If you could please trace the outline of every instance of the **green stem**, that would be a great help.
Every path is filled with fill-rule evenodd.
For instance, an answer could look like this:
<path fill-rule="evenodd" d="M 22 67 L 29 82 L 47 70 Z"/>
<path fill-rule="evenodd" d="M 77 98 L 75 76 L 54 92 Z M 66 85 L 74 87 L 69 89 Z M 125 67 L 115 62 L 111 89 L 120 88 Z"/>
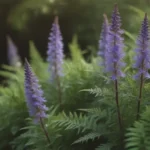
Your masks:
<path fill-rule="evenodd" d="M 40 116 L 40 123 L 44 133 L 46 137 L 49 144 L 49 146 L 51 142 L 50 141 L 50 137 L 49 139 L 48 133 L 45 128 L 42 118 Z"/>
<path fill-rule="evenodd" d="M 118 89 L 118 82 L 116 78 L 115 83 L 115 96 L 117 108 L 118 119 L 119 123 L 120 131 L 122 131 L 122 124 L 120 110 L 119 102 Z"/>
<path fill-rule="evenodd" d="M 58 74 L 57 76 L 57 80 L 56 78 L 57 82 L 58 94 L 58 98 L 60 105 L 61 109 L 62 107 L 62 94 L 60 80 Z"/>
<path fill-rule="evenodd" d="M 139 118 L 140 108 L 142 97 L 142 88 L 144 83 L 143 80 L 144 76 L 143 78 L 143 74 L 142 72 L 140 79 L 140 83 L 139 96 L 137 108 L 137 114 L 136 118 L 138 121 Z"/>

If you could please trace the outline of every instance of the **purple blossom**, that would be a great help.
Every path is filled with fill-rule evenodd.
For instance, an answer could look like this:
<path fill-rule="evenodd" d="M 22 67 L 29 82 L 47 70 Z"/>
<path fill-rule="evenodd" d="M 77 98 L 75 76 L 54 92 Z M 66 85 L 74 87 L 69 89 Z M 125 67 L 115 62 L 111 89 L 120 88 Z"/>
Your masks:
<path fill-rule="evenodd" d="M 21 65 L 20 57 L 19 57 L 16 45 L 15 45 L 12 40 L 8 35 L 7 38 L 7 49 L 8 61 L 11 66 L 13 66 L 20 67 Z"/>
<path fill-rule="evenodd" d="M 108 46 L 109 40 L 108 42 L 109 30 L 109 24 L 108 20 L 107 15 L 104 14 L 103 16 L 104 18 L 104 23 L 103 21 L 102 29 L 99 42 L 99 47 L 98 56 L 101 56 L 103 60 L 104 61 L 100 64 L 105 68 L 106 64 L 105 65 L 106 57 L 105 59 L 106 55 L 106 54 L 108 51 Z"/>
<path fill-rule="evenodd" d="M 39 118 L 46 118 L 46 112 L 48 109 L 44 103 L 47 101 L 43 98 L 43 90 L 42 92 L 41 87 L 38 83 L 38 80 L 32 71 L 32 69 L 30 65 L 26 59 L 25 64 L 25 90 L 26 100 L 30 116 L 33 117 L 35 122 L 37 122 L 41 119 Z"/>
<path fill-rule="evenodd" d="M 107 52 L 105 57 L 106 59 L 105 65 L 106 63 L 106 72 L 109 72 L 111 74 L 111 78 L 112 80 L 116 80 L 120 77 L 124 77 L 125 76 L 123 72 L 122 73 L 121 68 L 125 66 L 125 63 L 122 62 L 122 60 L 124 56 L 123 48 L 124 48 L 123 40 L 125 40 L 120 36 L 123 34 L 123 30 L 120 29 L 121 25 L 121 21 L 120 16 L 117 5 L 115 5 L 114 10 L 112 14 L 110 29 L 110 30 L 108 38 L 109 43 L 108 44 L 108 54 Z"/>
<path fill-rule="evenodd" d="M 51 74 L 51 79 L 49 80 L 54 81 L 56 77 L 57 79 L 58 77 L 63 75 L 62 72 L 63 56 L 64 58 L 63 53 L 63 45 L 62 38 L 59 25 L 58 22 L 58 17 L 56 17 L 53 24 L 52 25 L 51 34 L 50 32 L 48 47 L 47 55 L 48 55 L 47 61 L 49 62 L 49 70 Z"/>
<path fill-rule="evenodd" d="M 150 57 L 149 40 L 149 34 L 148 27 L 149 29 L 148 23 L 147 14 L 145 14 L 145 17 L 142 23 L 141 30 L 136 43 L 137 44 L 137 48 L 135 49 L 136 55 L 134 59 L 135 59 L 135 61 L 134 68 L 138 69 L 138 73 L 133 77 L 136 79 L 138 79 L 142 74 L 144 77 L 145 78 L 150 78 L 150 76 L 148 72 L 148 69 L 150 69 Z"/>

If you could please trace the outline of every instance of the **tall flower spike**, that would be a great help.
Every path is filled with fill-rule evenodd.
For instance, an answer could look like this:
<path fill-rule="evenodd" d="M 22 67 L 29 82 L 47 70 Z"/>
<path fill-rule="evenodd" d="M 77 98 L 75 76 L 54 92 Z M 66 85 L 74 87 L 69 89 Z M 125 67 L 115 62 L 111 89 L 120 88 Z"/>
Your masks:
<path fill-rule="evenodd" d="M 11 66 L 13 66 L 20 67 L 21 65 L 21 60 L 19 55 L 18 54 L 17 48 L 15 44 L 14 44 L 12 40 L 8 35 L 7 38 L 7 51 L 8 61 Z"/>
<path fill-rule="evenodd" d="M 111 75 L 111 79 L 114 80 L 118 79 L 119 77 L 123 77 L 125 76 L 121 70 L 122 67 L 125 66 L 125 63 L 122 62 L 122 60 L 124 56 L 123 47 L 124 47 L 123 40 L 124 40 L 121 36 L 123 33 L 124 32 L 120 29 L 121 25 L 121 21 L 120 16 L 117 5 L 115 5 L 114 10 L 112 14 L 110 29 L 109 35 L 108 38 L 109 43 L 108 44 L 108 53 L 106 53 L 106 72 L 109 72 Z"/>
<path fill-rule="evenodd" d="M 123 42 L 123 38 L 120 36 L 124 33 L 123 32 L 120 28 L 121 26 L 121 22 L 120 15 L 119 13 L 117 3 L 114 8 L 114 10 L 112 14 L 110 29 L 108 39 L 109 43 L 108 44 L 108 51 L 105 55 L 106 61 L 105 60 L 106 68 L 106 72 L 110 73 L 112 81 L 113 79 L 114 81 L 115 97 L 117 109 L 118 119 L 120 130 L 121 133 L 122 131 L 122 120 L 120 111 L 119 100 L 118 83 L 118 78 L 120 77 L 124 77 L 124 75 L 122 71 L 121 72 L 121 68 L 125 65 L 122 61 L 122 60 L 124 56 L 123 49 L 124 45 Z"/>
<path fill-rule="evenodd" d="M 53 81 L 60 76 L 64 75 L 62 73 L 63 56 L 63 47 L 62 38 L 59 25 L 58 22 L 58 17 L 55 17 L 54 23 L 52 25 L 51 34 L 50 32 L 48 47 L 47 55 L 48 55 L 47 61 L 49 62 L 49 70 L 51 74 L 51 81 Z"/>
<path fill-rule="evenodd" d="M 31 67 L 27 60 L 25 62 L 25 90 L 26 100 L 30 116 L 33 117 L 35 122 L 39 122 L 41 118 L 46 118 L 46 112 L 48 109 L 44 103 L 47 101 L 43 98 L 43 91 L 41 89 L 39 83 L 38 85 L 38 80 L 32 71 Z"/>
<path fill-rule="evenodd" d="M 137 119 L 139 118 L 140 108 L 142 97 L 142 91 L 144 83 L 144 78 L 150 78 L 150 76 L 148 72 L 148 69 L 150 69 L 150 59 L 149 42 L 149 34 L 147 14 L 145 14 L 144 20 L 143 20 L 140 33 L 136 43 L 137 43 L 137 48 L 135 50 L 136 53 L 135 60 L 134 68 L 138 69 L 138 73 L 134 76 L 136 80 L 137 79 L 140 79 L 139 96 L 137 108 Z"/>
<path fill-rule="evenodd" d="M 106 55 L 107 51 L 108 53 L 108 46 L 109 40 L 108 42 L 109 30 L 109 24 L 108 19 L 106 14 L 104 14 L 103 17 L 104 17 L 104 21 L 102 27 L 102 29 L 99 42 L 99 47 L 98 56 L 102 56 L 101 57 L 103 60 L 104 61 L 100 64 L 105 67 L 104 68 L 106 67 L 105 60 L 106 62 L 106 57 L 105 59 Z"/>
<path fill-rule="evenodd" d="M 150 56 L 149 39 L 149 34 L 147 14 L 145 14 L 145 17 L 142 23 L 141 30 L 136 43 L 137 44 L 137 48 L 135 50 L 136 54 L 135 59 L 135 63 L 133 67 L 137 69 L 138 69 L 138 73 L 134 76 L 135 79 L 139 79 L 142 74 L 143 76 L 143 78 L 150 78 L 150 76 L 148 72 L 148 69 L 150 69 Z"/>

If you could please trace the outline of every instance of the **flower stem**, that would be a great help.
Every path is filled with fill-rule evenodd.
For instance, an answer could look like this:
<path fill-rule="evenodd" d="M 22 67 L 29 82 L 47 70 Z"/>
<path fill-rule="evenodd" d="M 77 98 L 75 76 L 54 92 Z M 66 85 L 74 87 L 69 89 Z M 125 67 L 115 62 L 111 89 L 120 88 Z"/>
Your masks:
<path fill-rule="evenodd" d="M 119 123 L 120 131 L 122 131 L 122 124 L 120 110 L 119 102 L 118 89 L 118 81 L 116 78 L 115 83 L 115 96 L 117 108 L 118 119 Z"/>
<path fill-rule="evenodd" d="M 143 74 L 142 72 L 140 79 L 140 83 L 139 96 L 137 108 L 137 114 L 136 118 L 138 121 L 139 118 L 140 108 L 142 97 L 142 88 L 144 83 L 143 80 L 144 76 L 143 78 Z"/>
<path fill-rule="evenodd" d="M 48 133 L 45 128 L 42 118 L 40 116 L 40 123 L 43 131 L 46 137 L 49 144 L 49 146 L 51 142 L 50 141 L 50 137 L 49 139 Z"/>
<path fill-rule="evenodd" d="M 62 94 L 60 82 L 59 76 L 57 74 L 57 80 L 56 78 L 57 82 L 58 94 L 58 99 L 59 101 L 61 109 L 62 107 Z"/>

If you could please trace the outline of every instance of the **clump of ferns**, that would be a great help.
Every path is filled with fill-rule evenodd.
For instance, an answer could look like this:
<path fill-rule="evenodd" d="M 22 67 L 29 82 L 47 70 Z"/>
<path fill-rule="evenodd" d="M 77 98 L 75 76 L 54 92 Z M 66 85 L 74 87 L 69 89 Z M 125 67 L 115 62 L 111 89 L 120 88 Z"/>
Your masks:
<path fill-rule="evenodd" d="M 116 127 L 115 129 L 116 123 L 116 117 L 115 112 L 110 109 L 106 109 L 102 110 L 99 108 L 93 108 L 89 109 L 82 109 L 83 113 L 77 114 L 79 113 L 70 113 L 69 115 L 65 114 L 66 113 L 61 114 L 61 118 L 58 118 L 60 119 L 53 122 L 57 125 L 56 126 L 62 127 L 66 130 L 73 131 L 71 130 L 75 130 L 80 137 L 75 141 L 74 140 L 73 144 L 77 144 L 82 143 L 86 145 L 85 143 L 89 143 L 92 145 L 94 145 L 96 143 L 95 149 L 99 145 L 103 143 L 103 144 L 110 140 L 111 141 L 113 141 L 115 135 L 115 137 L 116 141 L 118 136 L 116 133 L 118 133 L 118 129 Z"/>
<path fill-rule="evenodd" d="M 141 114 L 139 121 L 136 121 L 133 126 L 128 129 L 127 128 L 126 139 L 126 148 L 129 150 L 139 150 L 143 149 L 144 150 L 148 150 L 150 147 L 150 119 L 149 115 L 150 117 L 150 107 L 148 106 L 147 106 L 145 111 Z"/>

